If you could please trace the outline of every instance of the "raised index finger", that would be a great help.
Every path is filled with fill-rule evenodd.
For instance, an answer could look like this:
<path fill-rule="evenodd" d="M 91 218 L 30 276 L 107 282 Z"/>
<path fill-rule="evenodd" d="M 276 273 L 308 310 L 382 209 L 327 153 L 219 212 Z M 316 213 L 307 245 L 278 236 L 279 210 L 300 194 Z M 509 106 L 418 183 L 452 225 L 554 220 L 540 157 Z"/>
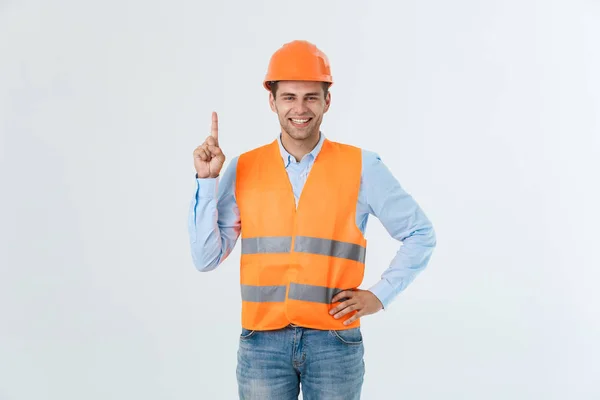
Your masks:
<path fill-rule="evenodd" d="M 218 145 L 218 118 L 217 113 L 213 111 L 212 114 L 211 134 L 212 138 L 213 137 L 216 141 Z"/>

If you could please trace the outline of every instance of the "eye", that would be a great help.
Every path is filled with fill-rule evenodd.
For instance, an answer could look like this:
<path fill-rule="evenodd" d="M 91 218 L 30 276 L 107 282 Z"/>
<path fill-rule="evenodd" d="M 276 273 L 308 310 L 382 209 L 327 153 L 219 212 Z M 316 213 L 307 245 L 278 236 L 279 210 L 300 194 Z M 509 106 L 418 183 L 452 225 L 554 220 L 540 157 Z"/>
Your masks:
<path fill-rule="evenodd" d="M 288 101 L 293 100 L 293 97 L 291 96 L 287 96 L 283 97 L 283 99 L 284 100 Z"/>
<path fill-rule="evenodd" d="M 309 97 L 308 100 L 311 101 L 316 101 L 317 99 L 317 97 Z"/>

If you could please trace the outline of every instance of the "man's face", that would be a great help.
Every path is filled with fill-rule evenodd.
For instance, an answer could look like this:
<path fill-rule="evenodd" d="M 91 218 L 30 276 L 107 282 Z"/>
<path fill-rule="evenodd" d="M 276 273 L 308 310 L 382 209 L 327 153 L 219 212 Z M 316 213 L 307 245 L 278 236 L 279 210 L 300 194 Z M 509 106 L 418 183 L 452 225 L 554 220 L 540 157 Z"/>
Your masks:
<path fill-rule="evenodd" d="M 325 99 L 323 85 L 321 82 L 296 81 L 279 81 L 275 98 L 270 93 L 270 105 L 272 110 L 277 113 L 282 130 L 295 140 L 303 140 L 318 135 L 323 115 L 329 108 L 331 97 L 329 91 Z"/>

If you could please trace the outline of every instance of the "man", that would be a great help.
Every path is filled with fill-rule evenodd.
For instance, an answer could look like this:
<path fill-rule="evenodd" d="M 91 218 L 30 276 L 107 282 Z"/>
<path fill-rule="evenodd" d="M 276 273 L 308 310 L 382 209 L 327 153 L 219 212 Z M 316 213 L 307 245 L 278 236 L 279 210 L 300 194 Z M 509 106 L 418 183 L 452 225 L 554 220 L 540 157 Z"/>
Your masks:
<path fill-rule="evenodd" d="M 225 157 L 219 145 L 217 114 L 212 114 L 212 134 L 193 152 L 197 187 L 190 209 L 189 228 L 192 257 L 198 271 L 212 271 L 230 254 L 241 233 L 241 267 L 242 331 L 239 342 L 237 376 L 240 399 L 298 399 L 301 383 L 304 400 L 359 399 L 364 376 L 363 345 L 359 319 L 383 309 L 426 267 L 436 242 L 432 225 L 414 200 L 404 190 L 375 153 L 328 140 L 320 130 L 321 121 L 331 104 L 330 86 L 333 82 L 327 57 L 310 42 L 293 40 L 272 55 L 263 85 L 269 92 L 270 107 L 278 116 L 281 132 L 275 141 L 234 158 L 220 179 Z M 357 289 L 363 279 L 366 249 L 364 234 L 369 214 L 378 217 L 389 233 L 403 244 L 379 281 L 367 290 Z"/>

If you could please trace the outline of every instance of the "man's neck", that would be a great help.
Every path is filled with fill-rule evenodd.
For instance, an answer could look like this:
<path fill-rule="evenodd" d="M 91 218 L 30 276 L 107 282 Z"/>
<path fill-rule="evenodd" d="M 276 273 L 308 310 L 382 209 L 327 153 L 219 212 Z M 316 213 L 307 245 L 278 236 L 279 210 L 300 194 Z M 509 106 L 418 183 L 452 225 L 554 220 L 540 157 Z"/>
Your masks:
<path fill-rule="evenodd" d="M 302 140 L 298 140 L 294 139 L 285 132 L 282 132 L 281 139 L 282 144 L 285 150 L 290 154 L 298 161 L 302 160 L 303 157 L 314 149 L 318 143 L 320 139 L 320 132 L 307 138 Z"/>

